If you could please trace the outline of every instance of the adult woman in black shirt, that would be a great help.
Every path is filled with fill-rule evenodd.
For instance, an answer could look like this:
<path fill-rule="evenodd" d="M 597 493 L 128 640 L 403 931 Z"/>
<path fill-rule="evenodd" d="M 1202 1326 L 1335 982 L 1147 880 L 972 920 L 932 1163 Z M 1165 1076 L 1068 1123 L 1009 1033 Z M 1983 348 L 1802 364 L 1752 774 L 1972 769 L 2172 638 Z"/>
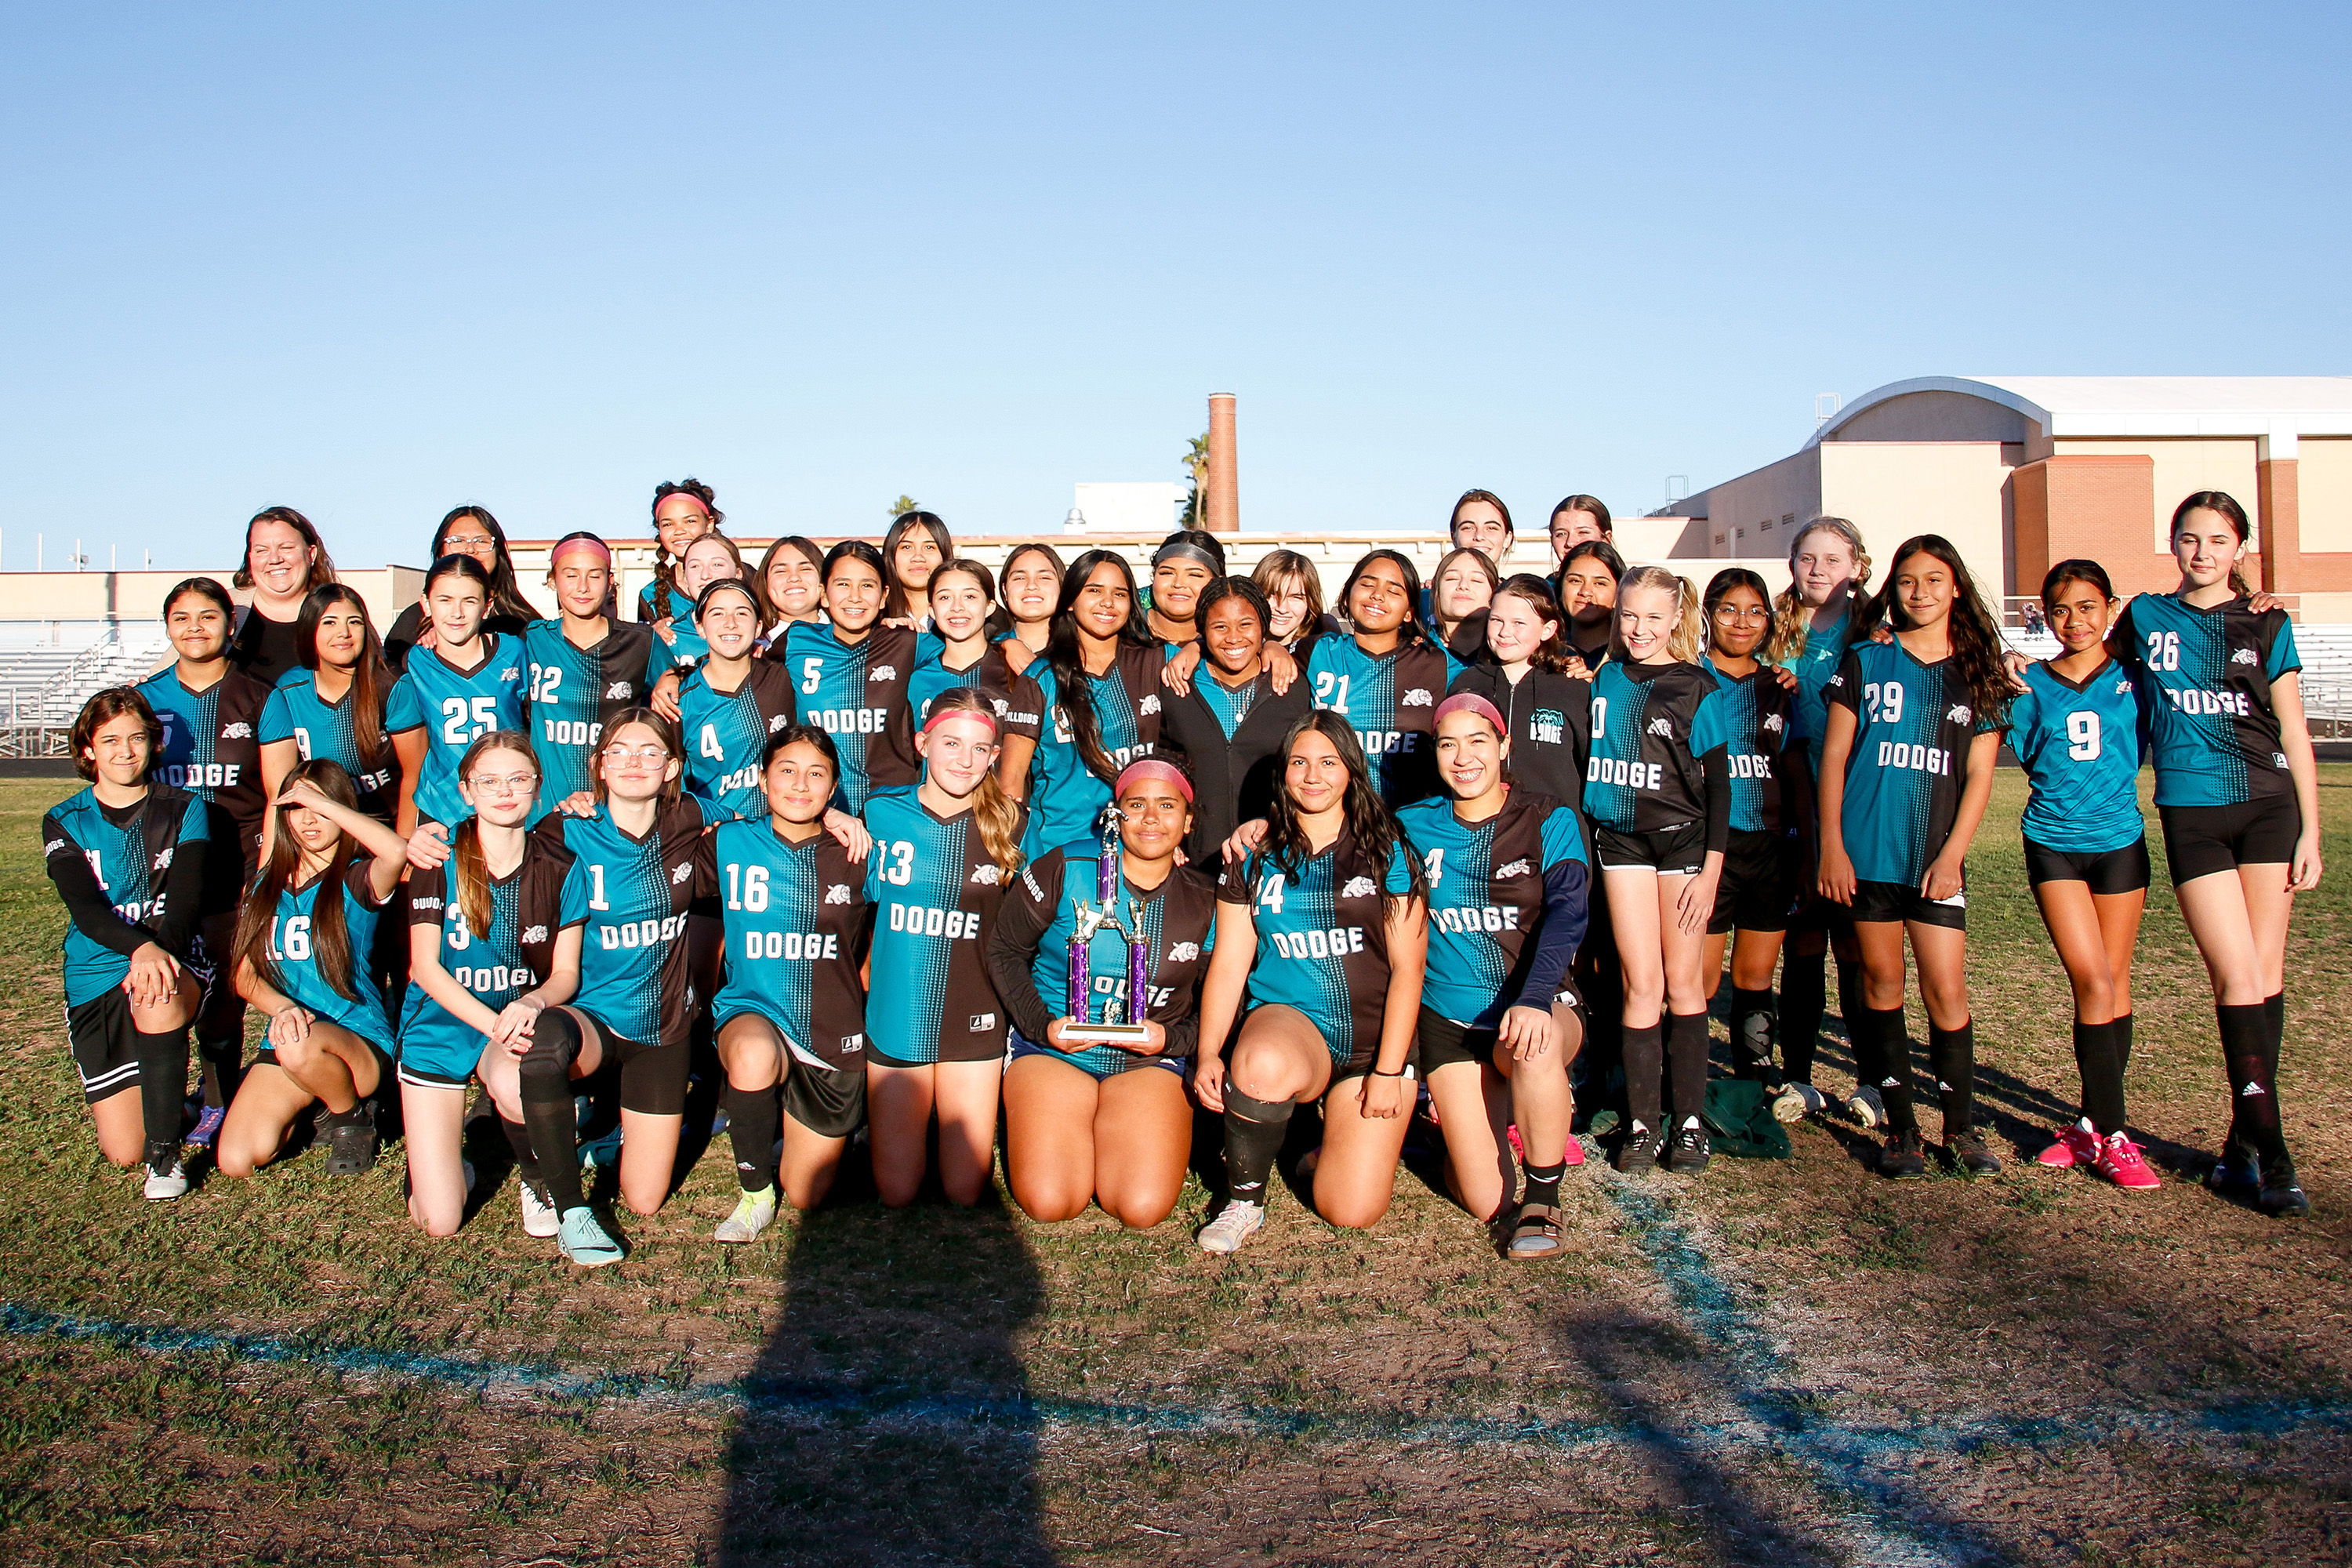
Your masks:
<path fill-rule="evenodd" d="M 268 686 L 301 663 L 299 622 L 305 600 L 311 589 L 337 582 L 332 563 L 313 523 L 291 507 L 272 507 L 257 513 L 247 524 L 244 562 L 232 579 L 234 586 L 250 595 L 236 616 L 227 654 L 234 667 Z"/>

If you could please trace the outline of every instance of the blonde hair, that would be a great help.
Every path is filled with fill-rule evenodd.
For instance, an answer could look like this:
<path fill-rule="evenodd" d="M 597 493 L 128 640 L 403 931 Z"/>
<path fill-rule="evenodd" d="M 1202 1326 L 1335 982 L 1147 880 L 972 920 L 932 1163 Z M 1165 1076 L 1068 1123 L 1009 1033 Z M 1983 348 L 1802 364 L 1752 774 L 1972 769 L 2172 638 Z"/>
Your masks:
<path fill-rule="evenodd" d="M 1760 657 L 1767 662 L 1784 665 L 1802 652 L 1808 641 L 1811 614 L 1802 604 L 1795 583 L 1795 563 L 1806 539 L 1814 531 L 1827 530 L 1845 541 L 1854 555 L 1855 568 L 1849 588 L 1849 624 L 1864 598 L 1872 563 L 1857 527 L 1843 518 L 1823 515 L 1799 528 L 1789 547 L 1791 583 L 1773 600 L 1773 628 Z"/>
<path fill-rule="evenodd" d="M 1675 602 L 1675 619 L 1668 637 L 1667 650 L 1673 661 L 1697 664 L 1705 649 L 1705 631 L 1699 592 L 1690 581 L 1660 566 L 1639 566 L 1626 573 L 1618 584 L 1618 612 L 1612 617 L 1610 658 L 1622 661 L 1629 658 L 1622 639 L 1622 616 L 1626 595 L 1638 589 L 1655 589 L 1673 593 Z"/>
<path fill-rule="evenodd" d="M 1004 793 L 992 764 L 983 774 L 973 795 L 973 816 L 984 849 L 1007 880 L 1020 869 L 1024 858 L 1019 847 L 1022 808 Z M 940 695 L 932 704 L 925 727 L 936 723 L 942 715 L 966 711 L 985 720 L 995 731 L 999 726 L 991 702 L 973 688 L 956 688 Z"/>

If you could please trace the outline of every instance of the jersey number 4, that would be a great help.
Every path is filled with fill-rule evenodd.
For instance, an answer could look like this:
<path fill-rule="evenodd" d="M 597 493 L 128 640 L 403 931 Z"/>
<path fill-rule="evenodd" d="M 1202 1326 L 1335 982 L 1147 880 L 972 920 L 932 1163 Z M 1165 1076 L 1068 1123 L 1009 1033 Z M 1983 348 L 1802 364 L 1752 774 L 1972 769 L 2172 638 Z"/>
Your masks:
<path fill-rule="evenodd" d="M 1281 915 L 1284 907 L 1285 878 L 1280 872 L 1267 875 L 1262 883 L 1258 904 L 1273 914 Z"/>

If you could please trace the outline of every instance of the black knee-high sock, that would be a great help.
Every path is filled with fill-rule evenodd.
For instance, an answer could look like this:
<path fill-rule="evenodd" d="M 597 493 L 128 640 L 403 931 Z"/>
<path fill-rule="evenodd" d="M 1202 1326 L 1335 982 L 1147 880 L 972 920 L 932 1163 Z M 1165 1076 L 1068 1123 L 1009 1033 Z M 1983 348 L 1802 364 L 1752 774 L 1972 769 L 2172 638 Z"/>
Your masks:
<path fill-rule="evenodd" d="M 1937 1078 L 1939 1100 L 1948 1137 L 1965 1133 L 1973 1124 L 1974 1044 L 1972 1020 L 1948 1031 L 1934 1026 L 1931 1019 L 1929 1030 L 1930 1066 Z"/>
<path fill-rule="evenodd" d="M 1773 1072 L 1776 1018 L 1771 990 L 1749 990 L 1734 987 L 1730 1025 L 1739 1078 L 1769 1080 Z"/>
<path fill-rule="evenodd" d="M 2283 990 L 2267 998 L 2263 1004 L 2265 1021 L 2267 1059 L 2272 1077 L 2275 1079 L 2283 1049 L 2284 1021 L 2284 999 Z"/>
<path fill-rule="evenodd" d="M 1268 1179 L 1285 1138 L 1296 1103 L 1262 1101 L 1238 1092 L 1228 1081 L 1223 1092 L 1224 1159 L 1230 1197 L 1235 1201 L 1265 1205 Z"/>
<path fill-rule="evenodd" d="M 2126 1012 L 2112 1020 L 2110 1026 L 2113 1031 L 2117 1071 L 2119 1075 L 2127 1071 L 2132 1050 L 2134 1016 Z"/>
<path fill-rule="evenodd" d="M 1686 1015 L 1671 1014 L 1667 1020 L 1666 1047 L 1673 1102 L 1673 1126 L 1678 1130 L 1687 1119 L 1703 1115 L 1709 1061 L 1709 1016 L 1705 1012 Z"/>
<path fill-rule="evenodd" d="M 559 1215 L 585 1205 L 579 1179 L 577 1125 L 570 1071 L 582 1044 L 576 1025 L 562 1008 L 548 1008 L 536 1020 L 531 1045 L 519 1063 L 520 1092 L 530 1142 L 537 1156 L 541 1180 Z"/>
<path fill-rule="evenodd" d="M 500 1113 L 498 1118 L 500 1127 L 509 1144 L 518 1172 L 524 1179 L 535 1181 L 540 1178 L 539 1164 L 527 1123 L 509 1121 Z"/>
<path fill-rule="evenodd" d="M 202 1063 L 202 1095 L 206 1108 L 224 1110 L 234 1098 L 242 1077 L 243 1044 L 241 1039 L 205 1039 L 199 1037 L 196 1049 Z"/>
<path fill-rule="evenodd" d="M 167 1171 L 178 1159 L 184 1117 L 188 1068 L 188 1032 L 184 1028 L 158 1034 L 133 1031 L 134 1054 L 138 1063 L 147 1163 Z"/>
<path fill-rule="evenodd" d="M 1550 1207 L 1559 1207 L 1559 1190 L 1567 1167 L 1564 1161 L 1548 1167 L 1525 1166 L 1526 1189 L 1521 1201 L 1523 1205 Z"/>
<path fill-rule="evenodd" d="M 1864 970 L 1860 961 L 1836 957 L 1833 947 L 1831 952 L 1835 963 L 1839 989 L 1839 1007 L 1841 1016 L 1851 1031 L 1854 1018 L 1867 1009 Z"/>
<path fill-rule="evenodd" d="M 1869 1026 L 1878 1057 L 1876 1084 L 1888 1115 L 1888 1125 L 1895 1131 L 1914 1131 L 1917 1127 L 1911 1089 L 1912 1057 L 1904 1008 L 1876 1009 L 1861 1006 L 1856 1010 L 1870 1019 Z"/>
<path fill-rule="evenodd" d="M 2233 1096 L 2232 1142 L 2245 1143 L 2266 1159 L 2285 1153 L 2269 1043 L 2265 1005 L 2217 1005 L 2216 1010 L 2226 1068 Z"/>
<path fill-rule="evenodd" d="M 779 1093 L 774 1086 L 761 1089 L 740 1089 L 730 1084 L 726 1096 L 730 1135 L 740 1190 L 755 1193 L 773 1187 L 775 1178 L 773 1153 L 781 1125 Z"/>
<path fill-rule="evenodd" d="M 1792 1082 L 1811 1083 L 1815 1048 L 1826 1006 L 1826 956 L 1825 952 L 1810 954 L 1790 953 L 1784 955 L 1780 999 L 1780 1038 L 1786 1077 Z"/>
<path fill-rule="evenodd" d="M 1664 1026 L 1659 1023 L 1643 1027 L 1623 1026 L 1622 1032 L 1629 1123 L 1637 1122 L 1654 1131 L 1663 1126 L 1660 1107 L 1664 1050 Z"/>
<path fill-rule="evenodd" d="M 2116 1023 L 2086 1024 L 2078 1020 L 2074 1026 L 2074 1048 L 2082 1084 L 2082 1111 L 2102 1139 L 2122 1130 L 2126 1120 L 2122 1067 L 2118 1058 Z"/>

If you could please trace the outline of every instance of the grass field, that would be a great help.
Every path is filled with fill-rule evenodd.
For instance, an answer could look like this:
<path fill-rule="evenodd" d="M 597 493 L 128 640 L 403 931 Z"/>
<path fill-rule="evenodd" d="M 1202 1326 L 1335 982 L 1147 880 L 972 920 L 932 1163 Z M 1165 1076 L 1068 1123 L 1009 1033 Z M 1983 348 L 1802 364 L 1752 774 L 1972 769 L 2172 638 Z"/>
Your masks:
<path fill-rule="evenodd" d="M 579 1275 L 517 1227 L 510 1177 L 454 1240 L 426 1241 L 404 1215 L 397 1151 L 366 1177 L 329 1184 L 315 1149 L 244 1184 L 213 1176 L 179 1204 L 150 1205 L 99 1158 L 64 1050 L 55 952 L 62 916 L 37 867 L 38 816 L 68 782 L 0 782 L 0 1560 L 21 1563 L 2308 1563 L 2352 1557 L 2352 1146 L 2347 1139 L 2352 767 L 2322 770 L 2331 878 L 2295 916 L 2283 1096 L 2315 1216 L 2277 1224 L 2198 1186 L 2228 1117 L 2206 982 L 2159 874 L 2141 945 L 2131 1108 L 2167 1186 L 2132 1195 L 2029 1163 L 2074 1097 L 2067 993 L 2024 888 L 2015 827 L 2022 784 L 2005 772 L 1971 868 L 1972 963 L 1984 1102 L 2007 1174 L 1890 1186 L 1866 1172 L 1862 1135 L 1833 1121 L 1795 1130 L 1796 1158 L 1629 1184 L 1591 1163 L 1566 1184 L 1572 1253 L 1555 1264 L 1515 1268 L 1419 1174 L 1371 1232 L 1334 1233 L 1285 1194 L 1262 1241 L 1223 1261 L 1190 1245 L 1210 1197 L 1195 1181 L 1171 1223 L 1135 1236 L 1097 1216 L 1041 1228 L 1006 1205 L 890 1213 L 854 1197 L 737 1250 L 707 1241 L 735 1185 L 720 1152 L 700 1160 L 660 1217 L 626 1220 L 627 1262 Z M 1843 1085 L 1849 1059 L 1832 1041 L 1823 1081 Z"/>

